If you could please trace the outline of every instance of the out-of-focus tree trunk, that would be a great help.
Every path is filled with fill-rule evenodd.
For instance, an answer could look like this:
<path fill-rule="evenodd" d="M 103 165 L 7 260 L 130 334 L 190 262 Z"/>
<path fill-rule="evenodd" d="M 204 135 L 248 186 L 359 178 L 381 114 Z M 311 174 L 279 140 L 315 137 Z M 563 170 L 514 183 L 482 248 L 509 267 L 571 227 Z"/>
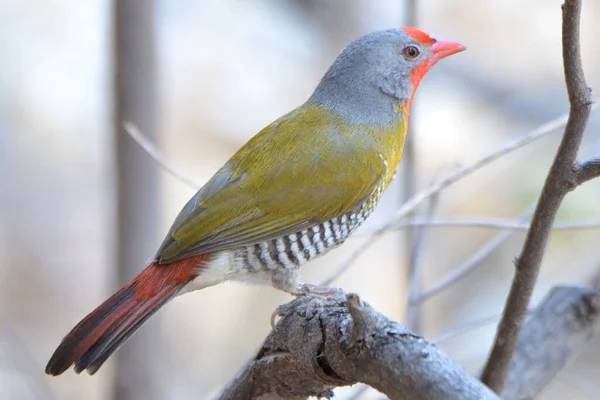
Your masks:
<path fill-rule="evenodd" d="M 12 213 L 5 213 L 5 210 L 9 210 L 9 192 L 12 185 L 12 177 L 9 172 L 10 162 L 8 147 L 10 143 L 4 129 L 3 122 L 3 116 L 0 107 L 0 222 L 0 262 L 4 263 L 8 257 L 7 251 L 8 249 L 8 237 L 7 233 L 10 222 L 8 218 Z M 7 313 L 11 309 L 6 309 L 4 305 L 10 304 L 7 292 L 2 283 L 0 283 L 0 314 Z M 0 268 L 0 282 L 9 282 L 9 270 Z"/>
<path fill-rule="evenodd" d="M 114 88 L 114 132 L 115 136 L 118 190 L 116 231 L 118 278 L 120 286 L 141 271 L 157 246 L 158 234 L 158 179 L 156 166 L 134 141 L 123 131 L 123 122 L 130 121 L 138 125 L 145 135 L 152 139 L 156 137 L 155 30 L 155 2 L 151 0 L 117 0 L 113 2 Z M 161 371 L 164 361 L 164 344 L 157 319 L 155 315 L 141 330 L 116 353 L 117 365 L 114 398 L 118 400 L 144 400 L 161 398 Z"/>
<path fill-rule="evenodd" d="M 406 280 L 410 286 L 408 290 L 413 296 L 420 291 L 421 282 L 420 275 L 420 258 L 422 250 L 422 245 L 423 233 L 426 227 L 409 227 L 405 232 L 404 238 L 405 242 L 406 257 L 400 265 L 401 271 L 406 271 Z M 402 190 L 400 198 L 400 205 L 409 200 L 416 192 L 417 167 L 416 156 L 416 140 L 414 126 L 414 121 L 409 123 L 402 162 L 399 168 L 402 184 Z M 414 0 L 404 0 L 404 8 L 403 25 L 408 26 L 417 26 L 417 2 Z M 406 318 L 406 326 L 419 333 L 421 329 L 421 316 L 419 307 L 410 307 L 409 305 Z M 414 111 L 414 103 L 412 107 Z"/>

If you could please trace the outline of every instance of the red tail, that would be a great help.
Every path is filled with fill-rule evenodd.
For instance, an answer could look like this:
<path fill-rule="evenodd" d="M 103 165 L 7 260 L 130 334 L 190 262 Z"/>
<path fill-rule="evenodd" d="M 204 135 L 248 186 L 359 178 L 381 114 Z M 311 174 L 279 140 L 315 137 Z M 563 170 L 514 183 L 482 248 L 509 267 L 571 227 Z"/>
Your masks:
<path fill-rule="evenodd" d="M 94 374 L 111 355 L 151 316 L 162 306 L 177 294 L 183 287 L 197 276 L 197 271 L 206 261 L 206 254 L 164 265 L 152 263 L 138 275 L 88 315 L 67 334 L 53 354 L 46 367 L 46 373 L 52 375 L 60 375 L 75 363 L 75 373 L 85 370 L 90 374 Z"/>

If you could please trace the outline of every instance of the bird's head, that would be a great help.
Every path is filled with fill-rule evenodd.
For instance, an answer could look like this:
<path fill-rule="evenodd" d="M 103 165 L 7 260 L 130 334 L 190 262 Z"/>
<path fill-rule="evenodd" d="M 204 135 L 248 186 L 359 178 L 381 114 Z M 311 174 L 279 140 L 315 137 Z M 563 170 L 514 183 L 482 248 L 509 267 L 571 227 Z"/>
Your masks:
<path fill-rule="evenodd" d="M 354 102 L 373 102 L 377 96 L 384 95 L 402 103 L 408 109 L 416 90 L 426 73 L 441 59 L 465 50 L 464 46 L 456 42 L 436 40 L 423 31 L 409 27 L 402 27 L 374 32 L 360 37 L 344 48 L 323 78 L 315 93 L 326 104 L 344 103 L 342 97 Z"/>
<path fill-rule="evenodd" d="M 411 100 L 416 90 L 426 73 L 440 60 L 456 53 L 466 50 L 466 47 L 457 42 L 447 41 L 440 41 L 430 37 L 427 33 L 411 27 L 404 27 L 399 29 L 401 36 L 399 44 L 401 54 L 398 58 L 398 69 L 403 71 L 409 78 L 410 84 L 402 94 L 405 99 L 408 95 Z"/>

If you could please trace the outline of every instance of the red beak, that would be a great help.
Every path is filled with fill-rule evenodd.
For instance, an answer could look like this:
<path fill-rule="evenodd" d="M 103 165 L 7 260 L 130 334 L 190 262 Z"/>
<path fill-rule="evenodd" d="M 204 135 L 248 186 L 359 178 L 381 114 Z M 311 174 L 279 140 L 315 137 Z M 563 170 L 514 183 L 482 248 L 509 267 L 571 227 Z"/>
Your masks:
<path fill-rule="evenodd" d="M 430 65 L 434 65 L 440 60 L 449 56 L 457 53 L 466 50 L 466 47 L 456 42 L 446 41 L 436 41 L 432 47 L 433 51 L 433 55 L 430 60 Z"/>

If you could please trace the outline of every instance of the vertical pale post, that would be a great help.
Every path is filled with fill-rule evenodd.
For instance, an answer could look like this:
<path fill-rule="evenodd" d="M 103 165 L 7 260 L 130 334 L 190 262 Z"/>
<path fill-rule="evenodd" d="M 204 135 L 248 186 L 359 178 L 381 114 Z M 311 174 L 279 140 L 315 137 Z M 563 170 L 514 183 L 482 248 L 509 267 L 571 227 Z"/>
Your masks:
<path fill-rule="evenodd" d="M 409 124 L 404 150 L 403 157 L 400 167 L 402 182 L 401 204 L 410 199 L 416 193 L 416 167 L 417 169 L 415 143 L 416 139 L 414 133 L 412 120 Z M 406 271 L 407 281 L 409 285 L 420 285 L 420 281 L 418 275 L 418 245 L 421 227 L 407 227 L 404 234 L 406 256 L 400 267 Z M 416 0 L 403 0 L 405 4 L 404 15 L 404 26 L 416 26 Z M 420 331 L 420 321 L 418 309 L 413 307 L 409 307 L 406 318 L 406 326 L 415 331 Z M 409 288 L 409 291 L 418 290 L 418 288 Z"/>
<path fill-rule="evenodd" d="M 158 169 L 144 152 L 124 131 L 123 122 L 128 121 L 134 122 L 149 139 L 156 139 L 155 6 L 154 0 L 115 0 L 113 4 L 114 93 L 113 94 L 117 192 L 116 233 L 117 275 L 119 287 L 142 270 L 158 245 Z M 161 316 L 154 316 L 115 355 L 117 365 L 115 379 L 114 400 L 144 400 L 161 398 L 161 387 L 165 385 L 160 376 L 164 361 L 165 344 L 162 339 L 158 320 Z"/>

